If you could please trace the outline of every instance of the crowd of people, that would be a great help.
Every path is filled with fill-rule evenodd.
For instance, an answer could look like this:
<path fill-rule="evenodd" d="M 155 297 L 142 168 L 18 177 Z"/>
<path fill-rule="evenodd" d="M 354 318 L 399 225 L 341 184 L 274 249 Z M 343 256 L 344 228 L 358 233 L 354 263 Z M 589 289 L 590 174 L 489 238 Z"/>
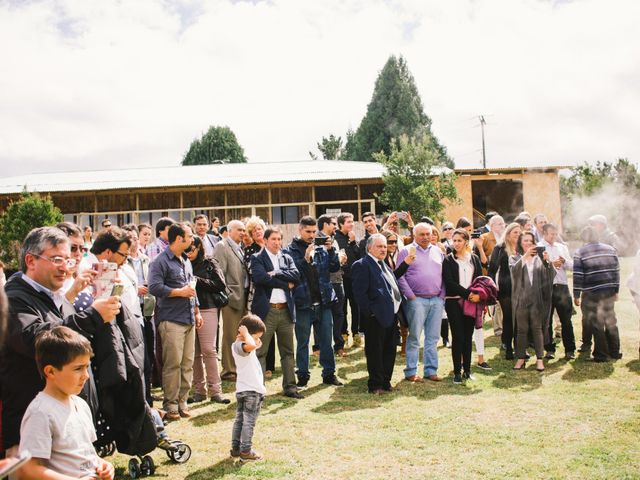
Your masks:
<path fill-rule="evenodd" d="M 354 214 L 303 216 L 294 240 L 283 246 L 283 230 L 256 217 L 221 223 L 199 214 L 189 223 L 161 217 L 154 226 L 148 224 L 115 226 L 106 218 L 94 238 L 91 228 L 67 223 L 31 230 L 21 248 L 21 270 L 8 278 L 0 296 L 0 380 L 3 445 L 8 458 L 28 449 L 34 457 L 21 471 L 21 478 L 113 478 L 113 466 L 94 455 L 95 432 L 85 432 L 103 422 L 124 435 L 117 439 L 118 449 L 133 450 L 132 442 L 162 441 L 161 428 L 146 435 L 144 417 L 148 411 L 154 425 L 191 417 L 190 404 L 207 400 L 227 405 L 231 400 L 223 394 L 222 381 L 236 382 L 237 413 L 232 434 L 231 456 L 249 460 L 261 458 L 252 446 L 252 434 L 265 392 L 264 381 L 275 369 L 275 343 L 279 354 L 283 396 L 300 400 L 311 379 L 310 356 L 317 355 L 323 384 L 341 388 L 343 381 L 336 374 L 336 359 L 364 345 L 370 394 L 383 395 L 394 390 L 392 379 L 398 348 L 405 361 L 404 380 L 411 383 L 442 382 L 437 344 L 451 348 L 454 385 L 474 380 L 472 364 L 481 372 L 492 369 L 484 357 L 485 319 L 490 321 L 506 360 L 514 360 L 513 370 L 523 370 L 532 351 L 539 373 L 556 354 L 554 319 L 558 322 L 565 360 L 573 360 L 578 352 L 591 355 L 596 363 L 622 357 L 614 306 L 621 286 L 616 237 L 607 227 L 606 217 L 594 215 L 581 233 L 582 246 L 571 255 L 557 227 L 542 214 L 521 213 L 509 224 L 496 212 L 487 213 L 485 225 L 475 231 L 469 219 L 442 222 L 439 227 L 427 216 L 414 223 L 409 212 L 392 212 L 380 221 L 371 211 L 362 214 L 363 238 L 357 238 Z M 582 310 L 582 344 L 578 350 L 572 324 L 574 306 Z M 109 292 L 100 292 L 98 280 L 112 267 L 116 286 Z M 640 270 L 631 277 L 629 287 L 640 310 Z M 128 412 L 112 414 L 114 396 L 126 401 Z M 67 427 L 86 433 L 70 442 Z M 162 398 L 153 397 L 153 386 L 162 388 Z M 162 409 L 153 410 L 154 400 L 162 402 Z M 77 395 L 89 400 L 90 410 Z M 573 270 L 573 289 L 567 274 Z M 477 359 L 471 360 L 474 342 Z"/>

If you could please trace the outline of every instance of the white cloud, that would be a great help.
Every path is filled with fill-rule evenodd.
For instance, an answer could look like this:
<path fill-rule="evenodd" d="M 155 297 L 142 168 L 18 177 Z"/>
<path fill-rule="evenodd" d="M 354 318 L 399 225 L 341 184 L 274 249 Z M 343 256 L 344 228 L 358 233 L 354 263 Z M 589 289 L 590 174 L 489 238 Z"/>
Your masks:
<path fill-rule="evenodd" d="M 487 158 L 490 166 L 568 164 L 627 156 L 637 163 L 640 152 L 635 132 L 639 114 L 640 44 L 634 21 L 640 17 L 640 4 L 634 0 L 557 2 L 530 0 L 387 1 L 293 0 L 252 1 L 142 0 L 134 2 L 71 0 L 0 3 L 0 159 L 3 176 L 27 172 L 177 164 L 191 141 L 210 125 L 228 125 L 235 131 L 251 162 L 304 159 L 322 136 L 332 133 L 344 136 L 348 127 L 357 128 L 371 96 L 375 79 L 390 53 L 405 55 L 435 131 L 460 166 L 480 166 L 480 134 L 476 115 L 486 115 Z"/>

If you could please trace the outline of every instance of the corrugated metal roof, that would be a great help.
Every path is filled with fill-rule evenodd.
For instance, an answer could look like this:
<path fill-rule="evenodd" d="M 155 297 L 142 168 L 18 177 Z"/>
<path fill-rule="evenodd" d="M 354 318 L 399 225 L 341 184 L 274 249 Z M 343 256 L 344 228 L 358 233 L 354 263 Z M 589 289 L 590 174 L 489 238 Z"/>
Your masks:
<path fill-rule="evenodd" d="M 221 164 L 193 166 L 162 167 L 93 171 L 31 174 L 4 178 L 0 178 L 0 194 L 20 193 L 26 187 L 29 192 L 61 192 L 145 188 L 243 184 L 362 179 L 370 179 L 381 178 L 385 168 L 376 162 L 331 161 L 323 160 L 297 162 L 262 162 L 238 164 Z"/>

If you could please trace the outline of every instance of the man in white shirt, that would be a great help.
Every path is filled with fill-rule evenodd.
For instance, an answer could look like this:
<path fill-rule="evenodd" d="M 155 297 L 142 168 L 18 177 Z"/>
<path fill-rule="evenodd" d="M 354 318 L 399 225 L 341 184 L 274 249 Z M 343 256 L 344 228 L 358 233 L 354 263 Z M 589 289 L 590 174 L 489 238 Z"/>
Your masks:
<path fill-rule="evenodd" d="M 539 245 L 545 247 L 551 262 L 556 270 L 556 275 L 553 282 L 552 309 L 551 316 L 555 308 L 560 320 L 562 340 L 565 350 L 565 358 L 569 360 L 575 358 L 576 345 L 571 318 L 573 310 L 572 300 L 568 285 L 567 272 L 573 269 L 573 260 L 566 245 L 557 241 L 558 237 L 558 229 L 554 224 L 546 223 L 541 227 L 543 238 Z M 556 347 L 553 341 L 553 323 L 550 318 L 549 325 L 549 333 L 550 343 L 545 346 L 546 354 L 545 358 L 554 359 Z"/>
<path fill-rule="evenodd" d="M 268 346 L 275 332 L 276 333 L 283 374 L 282 384 L 284 395 L 291 398 L 300 399 L 304 397 L 297 391 L 295 375 L 294 354 L 294 340 L 295 306 L 291 292 L 295 285 L 300 284 L 300 276 L 292 258 L 281 251 L 282 241 L 282 235 L 278 227 L 268 227 L 264 233 L 265 249 L 251 257 L 251 271 L 252 279 L 255 289 L 250 311 L 263 320 L 266 327 L 266 331 L 263 337 L 263 344 L 257 352 L 264 373 Z"/>

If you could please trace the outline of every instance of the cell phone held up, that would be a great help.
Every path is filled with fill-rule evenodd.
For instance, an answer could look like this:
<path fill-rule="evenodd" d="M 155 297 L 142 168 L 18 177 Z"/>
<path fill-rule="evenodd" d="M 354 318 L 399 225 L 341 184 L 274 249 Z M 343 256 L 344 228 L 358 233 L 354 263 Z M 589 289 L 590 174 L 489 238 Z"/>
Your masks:
<path fill-rule="evenodd" d="M 546 247 L 544 246 L 536 246 L 536 253 L 542 260 L 543 258 L 544 252 L 546 251 Z"/>
<path fill-rule="evenodd" d="M 314 245 L 317 247 L 324 246 L 328 239 L 328 237 L 314 237 Z"/>

